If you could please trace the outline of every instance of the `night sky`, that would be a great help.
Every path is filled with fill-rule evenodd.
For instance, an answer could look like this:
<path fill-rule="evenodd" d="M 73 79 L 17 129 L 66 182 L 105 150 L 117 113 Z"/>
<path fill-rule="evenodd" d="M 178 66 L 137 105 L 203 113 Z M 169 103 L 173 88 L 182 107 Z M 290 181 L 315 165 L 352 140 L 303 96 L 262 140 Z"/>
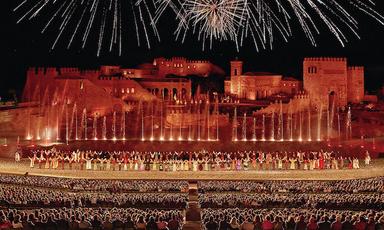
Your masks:
<path fill-rule="evenodd" d="M 174 40 L 173 32 L 175 28 L 174 16 L 171 12 L 167 12 L 160 22 L 159 30 L 161 37 L 161 42 L 157 42 L 155 38 L 151 37 L 151 50 L 145 46 L 137 47 L 136 37 L 132 31 L 124 33 L 122 57 L 119 57 L 117 51 L 110 53 L 104 50 L 100 57 L 96 57 L 96 44 L 97 38 L 96 33 L 91 33 L 91 40 L 89 44 L 84 50 L 79 48 L 81 44 L 75 43 L 74 47 L 68 50 L 65 48 L 67 40 L 65 38 L 60 41 L 57 49 L 51 51 L 50 48 L 55 39 L 56 29 L 50 29 L 47 34 L 40 34 L 43 23 L 47 21 L 47 17 L 41 17 L 37 20 L 15 24 L 21 14 L 12 11 L 20 0 L 5 0 L 1 9 L 6 20 L 2 23 L 1 43 L 2 47 L 2 78 L 0 86 L 0 95 L 8 98 L 9 91 L 14 89 L 19 95 L 24 85 L 26 69 L 31 66 L 69 66 L 85 68 L 96 68 L 100 65 L 105 64 L 119 65 L 127 67 L 133 67 L 141 63 L 150 61 L 155 57 L 185 56 L 190 59 L 204 59 L 209 60 L 221 67 L 228 73 L 229 61 L 237 57 L 245 61 L 244 71 L 266 71 L 280 73 L 286 76 L 292 76 L 301 79 L 302 75 L 301 64 L 304 57 L 314 56 L 347 57 L 350 65 L 364 65 L 366 69 L 366 83 L 368 90 L 375 90 L 381 87 L 384 81 L 384 27 L 370 17 L 359 12 L 353 12 L 359 22 L 359 28 L 360 40 L 348 32 L 346 34 L 350 42 L 343 48 L 332 34 L 324 27 L 320 26 L 321 33 L 317 38 L 318 47 L 313 47 L 298 27 L 293 27 L 294 35 L 287 44 L 281 38 L 277 36 L 272 50 L 268 49 L 257 52 L 250 40 L 237 52 L 234 45 L 228 42 L 216 42 L 212 50 L 202 51 L 200 42 L 198 42 L 195 35 L 189 34 L 184 44 Z M 377 10 L 384 15 L 384 1 L 377 0 Z"/>

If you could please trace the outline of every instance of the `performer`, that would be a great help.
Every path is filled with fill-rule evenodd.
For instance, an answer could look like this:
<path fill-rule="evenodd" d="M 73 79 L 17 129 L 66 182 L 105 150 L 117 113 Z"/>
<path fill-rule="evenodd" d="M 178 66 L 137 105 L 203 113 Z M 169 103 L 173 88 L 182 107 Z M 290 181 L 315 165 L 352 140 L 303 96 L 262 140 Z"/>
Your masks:
<path fill-rule="evenodd" d="M 80 170 L 84 170 L 84 165 L 85 159 L 83 158 L 84 156 L 83 154 L 82 156 L 79 160 L 80 168 Z"/>
<path fill-rule="evenodd" d="M 121 171 L 122 167 L 122 164 L 123 160 L 122 160 L 120 155 L 117 159 L 117 162 L 119 171 Z"/>
<path fill-rule="evenodd" d="M 117 161 L 115 156 L 112 156 L 112 170 L 115 171 L 116 169 L 116 167 Z"/>
<path fill-rule="evenodd" d="M 107 161 L 106 160 L 105 158 L 99 158 L 99 162 L 100 166 L 99 169 L 101 170 L 105 170 L 105 165 L 103 164 Z"/>
<path fill-rule="evenodd" d="M 355 169 L 359 169 L 360 167 L 359 166 L 359 162 L 358 158 L 354 158 L 353 161 L 353 168 Z"/>
<path fill-rule="evenodd" d="M 95 172 L 98 168 L 97 165 L 100 160 L 98 156 L 97 155 L 93 161 L 93 169 Z"/>
<path fill-rule="evenodd" d="M 308 164 L 309 162 L 307 158 L 305 156 L 303 163 L 304 166 L 303 167 L 304 170 L 308 170 Z"/>
<path fill-rule="evenodd" d="M 140 168 L 139 169 L 140 171 L 144 171 L 145 169 L 144 159 L 141 159 L 141 157 L 139 157 Z"/>
<path fill-rule="evenodd" d="M 353 169 L 353 161 L 349 156 L 348 161 L 348 167 L 349 169 Z"/>
<path fill-rule="evenodd" d="M 45 169 L 49 169 L 50 167 L 50 163 L 51 159 L 49 155 L 47 154 L 45 158 Z"/>
<path fill-rule="evenodd" d="M 127 154 L 124 154 L 124 171 L 127 171 L 128 169 L 128 158 Z"/>
<path fill-rule="evenodd" d="M 42 152 L 40 152 L 40 157 L 37 158 L 38 160 L 39 169 L 43 168 L 42 167 L 42 162 L 45 160 Z"/>
<path fill-rule="evenodd" d="M 61 153 L 58 157 L 58 162 L 60 162 L 61 168 L 63 171 L 65 167 L 65 159 L 62 155 Z"/>
<path fill-rule="evenodd" d="M 290 163 L 290 170 L 295 170 L 296 168 L 296 164 L 297 160 L 293 158 L 291 158 L 289 159 Z"/>
<path fill-rule="evenodd" d="M 271 161 L 272 156 L 270 152 L 269 151 L 266 155 L 266 157 L 265 161 L 266 159 L 265 164 L 266 170 L 270 170 L 271 169 L 271 165 L 272 159 Z"/>
<path fill-rule="evenodd" d="M 34 152 L 33 157 L 28 157 L 30 161 L 30 168 L 34 168 L 34 166 L 36 158 L 36 152 L 35 154 Z"/>
<path fill-rule="evenodd" d="M 340 169 L 343 169 L 344 167 L 344 160 L 342 156 L 340 156 L 338 162 L 339 160 L 338 164 Z"/>
<path fill-rule="evenodd" d="M 189 171 L 190 169 L 190 160 L 184 160 L 184 169 L 185 171 Z"/>
<path fill-rule="evenodd" d="M 150 171 L 151 169 L 150 165 L 151 167 L 150 163 L 151 163 L 149 158 L 145 158 L 145 163 L 144 161 L 145 167 L 145 171 Z"/>
<path fill-rule="evenodd" d="M 89 156 L 85 159 L 86 163 L 86 170 L 91 170 L 92 168 L 92 158 L 89 158 Z"/>
<path fill-rule="evenodd" d="M 72 170 L 72 165 L 75 160 L 75 158 L 73 154 L 72 156 L 68 156 L 69 169 Z"/>
<path fill-rule="evenodd" d="M 209 159 L 207 156 L 204 160 L 204 171 L 209 171 Z"/>
<path fill-rule="evenodd" d="M 371 161 L 371 158 L 369 153 L 368 150 L 365 152 L 365 159 L 364 163 L 365 161 L 365 166 L 369 166 Z"/>
<path fill-rule="evenodd" d="M 263 170 L 263 165 L 264 157 L 264 153 L 263 152 L 259 152 L 259 170 Z"/>
<path fill-rule="evenodd" d="M 15 153 L 15 160 L 16 162 L 20 162 L 20 155 L 19 150 L 16 150 Z"/>
<path fill-rule="evenodd" d="M 242 163 L 242 160 L 241 159 L 237 159 L 236 164 L 236 170 L 238 170 L 238 171 L 242 169 L 242 165 L 241 167 Z"/>
<path fill-rule="evenodd" d="M 288 155 L 286 152 L 285 155 L 283 159 L 285 167 L 285 170 L 288 170 L 289 168 L 289 160 Z"/>
<path fill-rule="evenodd" d="M 283 159 L 278 155 L 277 154 L 278 168 L 280 170 L 284 169 L 283 168 Z"/>

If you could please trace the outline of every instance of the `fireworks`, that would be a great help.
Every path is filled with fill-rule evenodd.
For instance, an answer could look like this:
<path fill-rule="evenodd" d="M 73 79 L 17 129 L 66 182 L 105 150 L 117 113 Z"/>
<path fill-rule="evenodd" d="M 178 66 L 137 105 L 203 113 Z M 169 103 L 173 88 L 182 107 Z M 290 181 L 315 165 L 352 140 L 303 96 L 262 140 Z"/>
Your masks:
<path fill-rule="evenodd" d="M 58 32 L 50 49 L 55 49 L 60 42 L 66 42 L 67 50 L 79 39 L 83 48 L 95 39 L 97 44 L 97 55 L 106 50 L 111 51 L 117 48 L 121 56 L 123 37 L 136 36 L 138 47 L 144 39 L 146 47 L 150 48 L 152 39 L 160 41 L 160 36 L 157 28 L 161 17 L 169 8 L 174 12 L 176 21 L 175 38 L 184 42 L 187 36 L 191 34 L 201 41 L 204 50 L 208 41 L 210 49 L 215 41 L 230 41 L 234 43 L 237 50 L 249 39 L 255 46 L 256 50 L 272 48 L 276 36 L 287 42 L 294 32 L 293 28 L 298 25 L 313 46 L 317 46 L 316 37 L 322 31 L 321 26 L 327 29 L 343 47 L 348 41 L 348 36 L 353 35 L 359 38 L 358 29 L 358 20 L 350 13 L 359 11 L 371 17 L 384 26 L 384 17 L 375 10 L 375 4 L 373 0 L 129 0 L 125 1 L 121 0 L 24 0 L 13 10 L 21 15 L 18 22 L 36 20 L 41 15 L 48 19 L 42 29 L 42 33 L 52 30 Z M 159 25 L 165 29 L 169 26 Z"/>
<path fill-rule="evenodd" d="M 346 0 L 342 1 L 336 0 L 161 0 L 161 7 L 157 9 L 157 19 L 161 15 L 166 7 L 170 7 L 176 14 L 176 18 L 179 22 L 178 26 L 175 32 L 176 38 L 184 40 L 188 32 L 197 34 L 198 39 L 202 41 L 204 50 L 206 41 L 208 40 L 211 48 L 214 41 L 230 40 L 235 43 L 237 49 L 241 46 L 246 38 L 250 38 L 257 49 L 269 46 L 272 50 L 274 38 L 278 34 L 285 42 L 293 35 L 292 28 L 293 24 L 298 23 L 305 34 L 313 46 L 317 46 L 315 36 L 320 33 L 319 23 L 324 23 L 326 27 L 336 38 L 343 47 L 348 42 L 346 30 L 359 38 L 358 32 L 358 22 L 348 11 L 360 11 L 370 16 L 384 26 L 384 17 L 374 9 L 375 5 L 372 0 L 367 1 L 359 0 Z"/>
<path fill-rule="evenodd" d="M 47 20 L 41 32 L 46 34 L 49 29 L 58 32 L 50 49 L 55 49 L 60 41 L 66 42 L 66 49 L 71 48 L 77 39 L 81 41 L 81 47 L 84 48 L 92 39 L 97 41 L 97 56 L 99 56 L 104 49 L 110 52 L 117 48 L 120 56 L 122 52 L 122 45 L 123 37 L 128 36 L 136 36 L 139 47 L 143 36 L 146 44 L 149 49 L 151 46 L 151 37 L 155 37 L 158 41 L 160 39 L 152 14 L 155 7 L 153 2 L 146 0 L 141 0 L 137 2 L 118 0 L 23 0 L 13 11 L 22 14 L 17 22 L 37 20 L 39 16 Z M 126 29 L 126 23 L 131 30 Z"/>

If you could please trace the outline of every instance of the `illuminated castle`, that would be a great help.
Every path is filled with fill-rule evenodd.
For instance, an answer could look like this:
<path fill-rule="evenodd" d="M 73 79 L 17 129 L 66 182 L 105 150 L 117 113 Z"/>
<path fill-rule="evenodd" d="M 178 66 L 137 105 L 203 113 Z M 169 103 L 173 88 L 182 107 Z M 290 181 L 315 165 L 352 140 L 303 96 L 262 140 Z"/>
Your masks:
<path fill-rule="evenodd" d="M 236 60 L 231 62 L 230 80 L 225 81 L 225 93 L 237 96 L 238 98 L 252 100 L 264 99 L 269 97 L 275 94 L 282 93 L 290 94 L 294 95 L 301 90 L 301 81 L 293 78 L 285 78 L 281 75 L 277 74 L 262 72 L 249 72 L 243 73 L 243 61 Z"/>
<path fill-rule="evenodd" d="M 191 97 L 191 81 L 184 77 L 188 75 L 194 75 L 205 77 L 211 74 L 224 74 L 221 69 L 207 61 L 196 61 L 176 57 L 169 59 L 161 58 L 157 58 L 151 63 L 146 63 L 141 65 L 137 68 L 122 68 L 119 66 L 101 66 L 99 70 L 81 70 L 77 68 L 30 68 L 27 73 L 27 79 L 23 94 L 23 102 L 36 102 L 45 103 L 49 101 L 65 100 L 74 101 L 84 101 L 88 106 L 93 108 L 102 107 L 121 107 L 125 101 L 153 100 L 157 97 L 167 100 L 189 100 Z M 116 104 L 117 105 L 111 105 L 110 101 Z"/>
<path fill-rule="evenodd" d="M 293 96 L 303 90 L 309 95 L 312 106 L 316 107 L 330 105 L 334 104 L 337 107 L 344 107 L 349 103 L 359 103 L 364 100 L 364 67 L 356 66 L 347 66 L 347 58 L 329 58 L 321 57 L 319 58 L 305 58 L 303 64 L 303 82 L 293 78 L 285 78 L 279 74 L 252 72 L 243 73 L 243 62 L 238 60 L 231 61 L 231 66 L 230 79 L 225 82 L 225 93 L 230 94 L 242 99 L 255 100 L 267 98 L 275 94 L 284 93 Z"/>

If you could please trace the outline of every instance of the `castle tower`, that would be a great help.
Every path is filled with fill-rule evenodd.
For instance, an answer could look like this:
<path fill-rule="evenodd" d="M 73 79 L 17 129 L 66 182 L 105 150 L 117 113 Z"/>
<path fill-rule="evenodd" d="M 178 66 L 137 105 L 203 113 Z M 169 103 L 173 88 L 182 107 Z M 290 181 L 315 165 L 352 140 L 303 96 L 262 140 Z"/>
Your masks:
<path fill-rule="evenodd" d="M 305 58 L 303 64 L 303 78 L 304 90 L 309 94 L 312 106 L 327 108 L 327 106 L 345 107 L 348 101 L 347 80 L 347 58 L 339 58 L 321 57 L 319 58 Z"/>
<path fill-rule="evenodd" d="M 243 66 L 243 61 L 240 61 L 236 59 L 230 62 L 230 84 L 227 83 L 225 89 L 226 93 L 234 94 L 239 95 L 241 91 L 241 78 Z"/>
<path fill-rule="evenodd" d="M 354 66 L 352 67 L 348 67 L 347 77 L 348 79 L 347 83 L 348 91 L 348 102 L 356 103 L 360 103 L 363 100 L 364 96 L 364 67 L 358 66 Z"/>
<path fill-rule="evenodd" d="M 233 76 L 238 76 L 242 75 L 243 61 L 235 60 L 230 62 L 231 68 L 231 76 L 230 74 L 231 78 Z"/>

